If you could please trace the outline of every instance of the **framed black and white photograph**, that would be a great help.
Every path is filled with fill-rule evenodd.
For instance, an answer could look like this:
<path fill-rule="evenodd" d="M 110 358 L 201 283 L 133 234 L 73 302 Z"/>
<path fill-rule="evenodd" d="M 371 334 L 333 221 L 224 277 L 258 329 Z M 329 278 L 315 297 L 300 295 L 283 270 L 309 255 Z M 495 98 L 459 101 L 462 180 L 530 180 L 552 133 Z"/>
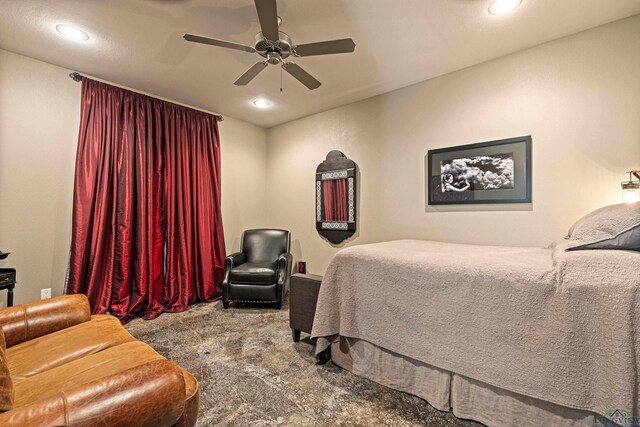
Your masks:
<path fill-rule="evenodd" d="M 428 205 L 465 204 L 516 203 L 531 203 L 531 136 L 519 137 L 432 150 L 428 150 L 426 184 Z"/>

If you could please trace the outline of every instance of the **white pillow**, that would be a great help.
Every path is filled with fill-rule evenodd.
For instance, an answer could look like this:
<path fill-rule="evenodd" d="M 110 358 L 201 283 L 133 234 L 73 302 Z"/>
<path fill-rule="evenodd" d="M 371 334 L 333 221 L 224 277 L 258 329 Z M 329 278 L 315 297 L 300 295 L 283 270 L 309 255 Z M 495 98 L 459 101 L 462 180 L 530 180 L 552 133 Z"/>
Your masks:
<path fill-rule="evenodd" d="M 590 249 L 616 249 L 640 251 L 640 202 L 612 205 L 593 211 L 576 222 L 569 231 L 569 242 L 567 250 Z"/>

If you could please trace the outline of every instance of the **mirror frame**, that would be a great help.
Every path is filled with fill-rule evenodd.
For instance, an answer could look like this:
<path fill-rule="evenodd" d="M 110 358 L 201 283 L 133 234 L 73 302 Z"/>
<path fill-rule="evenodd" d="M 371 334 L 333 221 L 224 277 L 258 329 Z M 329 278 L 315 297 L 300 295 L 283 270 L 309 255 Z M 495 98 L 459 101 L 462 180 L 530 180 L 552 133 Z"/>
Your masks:
<path fill-rule="evenodd" d="M 355 162 L 349 159 L 341 152 L 337 150 L 333 150 L 327 154 L 326 159 L 316 167 L 316 228 L 319 234 L 326 238 L 330 242 L 336 244 L 340 243 L 353 235 L 356 230 L 356 210 L 356 184 L 357 166 Z M 347 179 L 348 221 L 327 221 L 323 220 L 324 216 L 323 199 L 323 180 Z"/>

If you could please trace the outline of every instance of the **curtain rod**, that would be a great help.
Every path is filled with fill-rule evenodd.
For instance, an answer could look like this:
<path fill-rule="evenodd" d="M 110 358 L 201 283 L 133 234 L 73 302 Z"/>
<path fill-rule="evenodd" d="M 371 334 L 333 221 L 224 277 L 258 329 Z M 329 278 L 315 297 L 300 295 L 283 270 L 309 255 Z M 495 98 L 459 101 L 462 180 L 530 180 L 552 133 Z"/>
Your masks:
<path fill-rule="evenodd" d="M 147 94 L 125 87 L 121 86 L 95 78 L 89 77 L 94 80 L 100 81 L 108 84 L 128 90 L 148 96 L 154 97 L 168 102 L 190 108 L 208 113 L 213 115 L 217 117 L 220 122 L 225 120 L 221 114 L 203 110 L 186 105 L 170 100 Z M 77 82 L 81 82 L 84 76 L 77 72 L 73 72 L 68 75 L 71 79 Z"/>

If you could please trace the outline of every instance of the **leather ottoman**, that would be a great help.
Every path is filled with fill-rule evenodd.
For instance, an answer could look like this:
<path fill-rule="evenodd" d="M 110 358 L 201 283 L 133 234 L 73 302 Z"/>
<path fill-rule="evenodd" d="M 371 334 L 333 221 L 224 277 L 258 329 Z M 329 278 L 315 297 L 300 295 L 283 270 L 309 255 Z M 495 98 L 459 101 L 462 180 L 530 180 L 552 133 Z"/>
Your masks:
<path fill-rule="evenodd" d="M 292 330 L 292 337 L 294 342 L 299 342 L 301 331 L 311 334 L 314 319 L 319 290 L 321 285 L 322 276 L 311 274 L 292 274 L 290 281 L 290 326 Z"/>

